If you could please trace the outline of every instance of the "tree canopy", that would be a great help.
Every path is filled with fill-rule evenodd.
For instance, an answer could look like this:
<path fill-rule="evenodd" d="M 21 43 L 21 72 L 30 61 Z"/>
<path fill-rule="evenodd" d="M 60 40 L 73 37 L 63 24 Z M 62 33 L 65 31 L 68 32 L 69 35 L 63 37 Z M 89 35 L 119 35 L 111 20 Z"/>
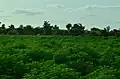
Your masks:
<path fill-rule="evenodd" d="M 0 34 L 9 35 L 76 35 L 74 36 L 79 35 L 85 35 L 100 36 L 120 36 L 120 29 L 115 29 L 111 30 L 110 26 L 108 26 L 102 29 L 94 27 L 91 28 L 91 30 L 85 30 L 85 25 L 84 27 L 82 23 L 78 23 L 72 24 L 70 23 L 66 24 L 65 28 L 67 29 L 62 30 L 64 29 L 60 29 L 58 25 L 53 25 L 48 21 L 44 21 L 43 26 L 40 26 L 34 27 L 30 25 L 25 25 L 27 26 L 21 25 L 17 28 L 12 24 L 6 28 L 6 26 L 4 23 L 3 25 L 1 21 L 0 23 L 1 25 L 0 30 Z"/>

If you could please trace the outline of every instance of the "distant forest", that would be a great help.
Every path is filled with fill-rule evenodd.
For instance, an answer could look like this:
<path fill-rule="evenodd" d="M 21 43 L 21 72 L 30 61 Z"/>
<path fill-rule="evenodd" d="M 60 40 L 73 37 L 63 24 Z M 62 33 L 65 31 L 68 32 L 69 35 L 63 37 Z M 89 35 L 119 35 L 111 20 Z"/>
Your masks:
<path fill-rule="evenodd" d="M 73 24 L 69 23 L 65 25 L 66 29 L 62 30 L 64 29 L 59 29 L 59 26 L 57 25 L 51 25 L 49 21 L 44 21 L 44 23 L 42 27 L 33 27 L 30 25 L 25 25 L 27 26 L 21 25 L 17 28 L 14 28 L 16 27 L 12 24 L 6 28 L 6 25 L 1 23 L 1 21 L 0 24 L 1 24 L 0 29 L 0 35 L 72 35 L 76 36 L 81 35 L 98 36 L 120 36 L 120 29 L 112 29 L 111 31 L 110 26 L 108 26 L 102 29 L 94 27 L 89 30 L 85 30 L 85 26 L 84 26 L 80 23 Z"/>

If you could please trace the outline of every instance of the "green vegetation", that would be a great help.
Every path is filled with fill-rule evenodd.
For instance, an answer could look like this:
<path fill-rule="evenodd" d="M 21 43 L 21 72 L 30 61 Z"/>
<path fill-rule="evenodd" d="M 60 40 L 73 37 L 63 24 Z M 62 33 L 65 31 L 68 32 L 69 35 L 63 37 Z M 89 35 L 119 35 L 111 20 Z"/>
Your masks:
<path fill-rule="evenodd" d="M 83 36 L 0 36 L 0 79 L 120 79 L 120 38 L 118 37 L 103 37 Z"/>
<path fill-rule="evenodd" d="M 120 34 L 120 29 L 110 29 L 110 26 L 104 27 L 106 28 L 101 29 L 94 27 L 89 30 L 86 30 L 85 26 L 84 26 L 80 23 L 71 24 L 71 23 L 66 24 L 66 29 L 59 29 L 59 26 L 50 24 L 50 22 L 48 21 L 44 21 L 44 24 L 42 26 L 34 27 L 36 26 L 32 27 L 31 25 L 25 25 L 27 26 L 22 25 L 18 26 L 20 27 L 14 26 L 12 23 L 7 29 L 5 24 L 1 24 L 0 31 L 0 35 L 63 35 L 76 36 L 80 35 L 84 36 L 82 35 L 87 36 L 85 35 L 90 36 L 118 36 L 119 38 Z M 16 27 L 18 28 L 15 28 Z"/>

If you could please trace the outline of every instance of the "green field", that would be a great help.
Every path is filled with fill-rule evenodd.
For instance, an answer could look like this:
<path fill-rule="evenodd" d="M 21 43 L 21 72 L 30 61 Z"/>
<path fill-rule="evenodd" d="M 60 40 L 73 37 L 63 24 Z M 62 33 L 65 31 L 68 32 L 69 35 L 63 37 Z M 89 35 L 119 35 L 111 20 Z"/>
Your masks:
<path fill-rule="evenodd" d="M 118 37 L 102 37 L 76 36 L 49 36 L 0 36 L 0 79 L 120 79 L 120 38 Z"/>

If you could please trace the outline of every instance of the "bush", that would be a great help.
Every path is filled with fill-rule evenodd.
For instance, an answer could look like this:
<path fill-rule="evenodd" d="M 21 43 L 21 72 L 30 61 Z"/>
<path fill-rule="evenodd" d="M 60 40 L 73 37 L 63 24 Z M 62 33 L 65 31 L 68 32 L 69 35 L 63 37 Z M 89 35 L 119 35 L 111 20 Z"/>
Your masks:
<path fill-rule="evenodd" d="M 53 61 L 45 61 L 47 62 L 39 63 L 40 64 L 36 63 L 38 64 L 34 63 L 35 64 L 37 65 L 34 65 L 38 67 L 33 68 L 30 73 L 27 73 L 24 77 L 23 79 L 77 79 L 79 78 L 75 75 L 75 71 L 73 69 L 67 68 L 66 67 L 66 66 L 62 64 L 60 65 L 55 64 L 55 62 Z"/>
<path fill-rule="evenodd" d="M 22 61 L 18 61 L 15 55 L 4 54 L 0 54 L 0 74 L 2 75 L 13 76 L 14 78 L 18 78 L 19 79 L 24 75 L 25 71 L 25 66 L 23 62 Z"/>
<path fill-rule="evenodd" d="M 53 58 L 53 57 L 52 53 L 48 52 L 38 49 L 34 49 L 27 51 L 27 56 L 30 57 L 28 58 L 33 60 L 31 61 L 39 61 L 44 59 L 45 60 L 52 60 Z"/>

